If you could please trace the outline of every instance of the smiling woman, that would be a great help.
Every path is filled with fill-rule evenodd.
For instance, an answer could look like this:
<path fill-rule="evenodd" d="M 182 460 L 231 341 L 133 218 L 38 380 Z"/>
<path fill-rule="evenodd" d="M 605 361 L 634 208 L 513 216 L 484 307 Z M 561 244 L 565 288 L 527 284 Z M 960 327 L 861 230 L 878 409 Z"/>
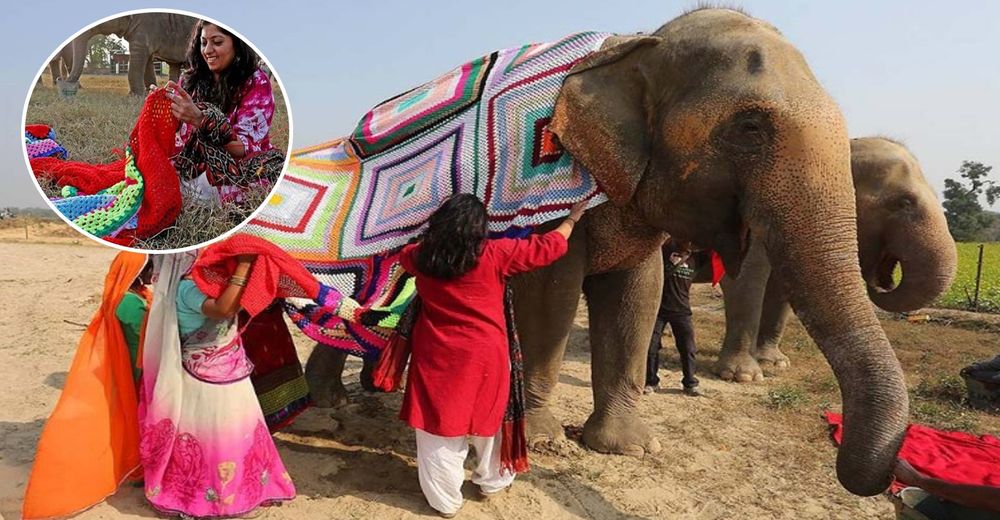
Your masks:
<path fill-rule="evenodd" d="M 253 50 L 242 40 L 223 27 L 201 20 L 195 27 L 188 49 L 188 69 L 181 78 L 180 85 L 171 82 L 167 84 L 172 113 L 181 123 L 177 144 L 179 154 L 174 161 L 183 182 L 200 198 L 218 201 L 241 200 L 248 188 L 274 184 L 284 163 L 284 155 L 271 145 L 268 135 L 275 107 L 270 80 Z"/>
<path fill-rule="evenodd" d="M 227 234 L 251 217 L 278 181 L 285 162 L 291 121 L 273 68 L 252 44 L 224 24 L 190 13 L 167 10 L 142 10 L 120 14 L 95 22 L 68 39 L 64 47 L 72 49 L 73 75 L 52 85 L 33 84 L 25 113 L 24 150 L 40 192 L 64 219 L 80 231 L 108 243 L 145 251 L 177 251 L 205 245 Z M 115 52 L 108 49 L 109 34 L 128 43 Z M 169 65 L 169 79 L 159 75 L 168 71 L 154 66 L 162 63 Z"/>

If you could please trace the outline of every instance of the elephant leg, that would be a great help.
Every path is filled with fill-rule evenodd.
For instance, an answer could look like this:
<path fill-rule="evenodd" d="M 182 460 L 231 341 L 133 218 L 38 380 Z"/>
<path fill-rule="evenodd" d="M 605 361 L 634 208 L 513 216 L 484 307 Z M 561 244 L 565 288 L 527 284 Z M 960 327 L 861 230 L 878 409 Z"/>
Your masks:
<path fill-rule="evenodd" d="M 583 442 L 589 447 L 603 453 L 616 453 L 638 456 L 659 451 L 661 446 L 650 430 L 635 414 L 635 406 L 644 386 L 647 352 L 658 308 L 663 279 L 662 257 L 657 251 L 632 269 L 589 276 L 584 282 L 584 292 L 587 298 L 592 353 L 591 370 L 595 409 L 584 425 Z"/>
<path fill-rule="evenodd" d="M 342 406 L 348 402 L 347 391 L 343 384 L 342 377 L 347 355 L 346 352 L 317 343 L 314 347 L 308 359 L 304 370 L 305 376 L 314 404 L 320 408 L 328 408 Z"/>
<path fill-rule="evenodd" d="M 757 337 L 755 357 L 765 374 L 769 376 L 774 375 L 790 366 L 790 360 L 779 348 L 783 332 L 787 321 L 792 311 L 787 299 L 782 292 L 778 276 L 771 276 L 767 283 L 762 310 L 759 331 Z"/>
<path fill-rule="evenodd" d="M 370 359 L 364 359 L 362 369 L 359 375 L 360 379 L 360 383 L 363 389 L 369 392 L 380 392 L 379 388 L 374 384 L 373 373 L 378 359 L 368 360 Z"/>
<path fill-rule="evenodd" d="M 145 95 L 146 89 L 148 85 L 143 85 L 145 79 L 147 66 L 149 66 L 151 57 L 147 52 L 144 46 L 134 45 L 130 42 L 130 51 L 128 77 L 130 95 Z"/>
<path fill-rule="evenodd" d="M 580 298 L 585 262 L 585 243 L 574 235 L 571 239 L 569 252 L 554 264 L 542 269 L 520 275 L 513 279 L 515 321 L 521 345 L 525 378 L 525 405 L 526 425 L 529 444 L 536 447 L 566 439 L 562 423 L 554 417 L 549 406 L 550 399 L 558 381 L 559 372 Z"/>
<path fill-rule="evenodd" d="M 169 63 L 169 79 L 175 83 L 178 83 L 179 81 L 182 63 Z"/>
<path fill-rule="evenodd" d="M 724 293 L 726 326 L 724 338 L 718 361 L 715 366 L 715 373 L 723 380 L 743 383 L 763 380 L 764 374 L 752 351 L 756 343 L 765 290 L 770 273 L 770 266 L 761 240 L 753 240 L 738 278 L 733 278 L 728 276 L 723 277 L 722 286 Z"/>
<path fill-rule="evenodd" d="M 143 85 L 144 91 L 149 85 L 153 85 L 157 84 L 157 80 L 155 72 L 155 62 L 154 57 L 150 56 L 146 63 L 146 67 L 144 72 Z"/>

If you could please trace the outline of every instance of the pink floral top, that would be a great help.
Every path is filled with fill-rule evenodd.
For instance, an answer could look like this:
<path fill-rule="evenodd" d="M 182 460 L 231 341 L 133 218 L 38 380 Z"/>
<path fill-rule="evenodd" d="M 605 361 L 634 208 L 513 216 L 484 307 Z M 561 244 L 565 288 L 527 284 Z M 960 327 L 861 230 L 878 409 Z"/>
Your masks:
<path fill-rule="evenodd" d="M 262 152 L 273 149 L 269 136 L 269 130 L 275 109 L 275 104 L 270 79 L 262 68 L 258 68 L 244 87 L 244 93 L 238 106 L 233 109 L 228 115 L 229 119 L 237 138 L 243 143 L 246 153 L 243 160 Z M 189 124 L 182 123 L 177 135 L 175 154 L 179 152 L 195 130 Z"/>

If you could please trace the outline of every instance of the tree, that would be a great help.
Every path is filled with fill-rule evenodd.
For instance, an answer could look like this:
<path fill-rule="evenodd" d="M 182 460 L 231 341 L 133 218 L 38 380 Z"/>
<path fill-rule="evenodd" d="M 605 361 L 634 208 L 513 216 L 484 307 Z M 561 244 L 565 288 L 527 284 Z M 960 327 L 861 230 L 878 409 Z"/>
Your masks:
<path fill-rule="evenodd" d="M 111 35 L 103 35 L 94 37 L 89 41 L 88 52 L 85 63 L 89 68 L 110 68 L 111 58 L 112 54 L 124 53 L 126 49 L 121 40 Z"/>
<path fill-rule="evenodd" d="M 949 229 L 956 241 L 970 241 L 981 240 L 981 233 L 994 222 L 992 217 L 985 212 L 979 201 L 980 195 L 985 195 L 988 204 L 992 206 L 1000 197 L 1000 183 L 987 178 L 993 167 L 974 161 L 964 161 L 958 172 L 968 183 L 952 179 L 945 179 L 944 200 L 943 204 Z"/>

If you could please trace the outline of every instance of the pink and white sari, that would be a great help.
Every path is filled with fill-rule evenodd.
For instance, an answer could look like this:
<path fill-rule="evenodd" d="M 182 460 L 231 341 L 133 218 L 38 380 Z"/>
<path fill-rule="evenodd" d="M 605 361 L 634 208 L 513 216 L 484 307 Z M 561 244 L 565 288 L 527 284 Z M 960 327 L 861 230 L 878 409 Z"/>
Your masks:
<path fill-rule="evenodd" d="M 243 351 L 235 321 L 207 321 L 205 326 L 181 340 L 177 319 L 177 287 L 196 259 L 194 253 L 154 255 L 157 274 L 143 348 L 143 379 L 140 391 L 140 455 L 144 472 L 146 497 L 157 511 L 199 517 L 218 517 L 242 515 L 264 504 L 294 498 L 296 493 L 267 428 L 249 376 L 253 368 Z"/>

